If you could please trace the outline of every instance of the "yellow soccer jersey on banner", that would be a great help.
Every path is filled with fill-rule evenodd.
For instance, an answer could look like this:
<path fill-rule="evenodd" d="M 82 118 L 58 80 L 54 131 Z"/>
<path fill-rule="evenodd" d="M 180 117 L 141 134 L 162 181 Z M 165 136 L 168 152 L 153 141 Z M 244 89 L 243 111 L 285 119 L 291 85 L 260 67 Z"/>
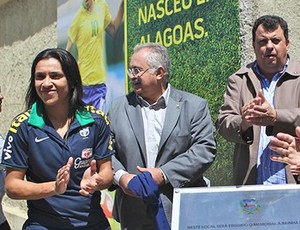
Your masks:
<path fill-rule="evenodd" d="M 106 27 L 111 23 L 112 17 L 107 4 L 105 0 L 95 0 L 95 7 L 92 12 L 86 11 L 82 5 L 80 9 L 75 17 L 71 26 L 68 33 L 69 38 L 72 42 L 76 44 L 78 52 L 78 63 L 82 79 L 83 85 L 91 85 L 100 84 L 105 82 L 106 75 L 104 59 L 104 35 Z"/>

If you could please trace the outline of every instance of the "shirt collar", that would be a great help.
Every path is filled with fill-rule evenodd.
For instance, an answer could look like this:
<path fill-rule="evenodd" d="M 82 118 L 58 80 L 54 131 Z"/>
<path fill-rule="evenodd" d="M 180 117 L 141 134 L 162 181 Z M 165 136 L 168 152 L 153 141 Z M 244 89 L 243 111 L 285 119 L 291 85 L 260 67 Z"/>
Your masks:
<path fill-rule="evenodd" d="M 162 95 L 160 96 L 156 102 L 150 105 L 146 100 L 141 97 L 142 96 L 137 95 L 138 102 L 139 102 L 141 106 L 143 106 L 151 108 L 166 108 L 168 103 L 170 92 L 170 90 L 169 83 L 166 89 Z"/>
<path fill-rule="evenodd" d="M 258 65 L 257 61 L 256 60 L 253 66 L 253 69 L 257 75 L 261 78 L 265 79 L 266 78 L 264 74 L 262 73 L 261 72 Z M 286 70 L 289 63 L 289 59 L 288 57 L 286 63 L 283 67 L 282 70 L 274 74 L 273 78 L 280 77 Z"/>
<path fill-rule="evenodd" d="M 39 128 L 43 128 L 45 124 L 45 123 L 42 106 L 41 107 L 40 103 L 35 102 L 32 106 L 31 108 L 30 115 L 28 122 L 31 125 Z M 75 116 L 78 121 L 80 125 L 80 126 L 84 126 L 90 123 L 93 123 L 94 121 L 93 117 L 92 116 L 86 109 L 81 109 L 83 110 L 76 110 L 75 115 Z"/>

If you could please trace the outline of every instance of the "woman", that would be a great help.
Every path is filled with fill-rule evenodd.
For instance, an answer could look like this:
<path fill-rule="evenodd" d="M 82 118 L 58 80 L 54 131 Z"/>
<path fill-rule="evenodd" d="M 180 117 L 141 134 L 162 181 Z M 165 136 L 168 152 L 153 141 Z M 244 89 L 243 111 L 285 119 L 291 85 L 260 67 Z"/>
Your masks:
<path fill-rule="evenodd" d="M 2 160 L 2 164 L 7 168 L 6 183 L 7 195 L 13 199 L 26 199 L 28 204 L 28 217 L 22 229 L 85 229 L 89 230 L 110 229 L 109 224 L 100 206 L 100 190 L 107 188 L 111 185 L 113 177 L 111 158 L 112 153 L 111 149 L 110 132 L 108 121 L 103 113 L 90 106 L 85 106 L 82 100 L 82 86 L 80 74 L 76 61 L 68 51 L 59 48 L 55 49 L 47 49 L 38 54 L 32 65 L 30 82 L 26 96 L 27 111 L 17 116 L 11 125 L 5 142 Z"/>
<path fill-rule="evenodd" d="M 1 166 L 0 169 L 0 204 L 1 202 L 0 209 L 0 229 L 3 230 L 9 230 L 11 229 L 5 216 L 3 212 L 2 205 L 2 200 L 5 193 L 5 171 Z M 2 102 L 4 98 L 0 87 L 0 113 L 2 110 Z M 2 148 L 4 143 L 4 140 L 0 133 L 0 152 L 2 152 Z"/>

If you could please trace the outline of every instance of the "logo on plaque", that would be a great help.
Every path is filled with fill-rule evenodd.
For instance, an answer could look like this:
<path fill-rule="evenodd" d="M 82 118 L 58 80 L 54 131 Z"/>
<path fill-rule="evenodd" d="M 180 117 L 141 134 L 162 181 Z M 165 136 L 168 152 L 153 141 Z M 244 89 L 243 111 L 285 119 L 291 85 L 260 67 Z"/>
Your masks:
<path fill-rule="evenodd" d="M 241 210 L 246 213 L 249 214 L 253 214 L 259 211 L 260 210 L 260 206 L 258 202 L 255 198 L 247 198 L 240 201 Z"/>

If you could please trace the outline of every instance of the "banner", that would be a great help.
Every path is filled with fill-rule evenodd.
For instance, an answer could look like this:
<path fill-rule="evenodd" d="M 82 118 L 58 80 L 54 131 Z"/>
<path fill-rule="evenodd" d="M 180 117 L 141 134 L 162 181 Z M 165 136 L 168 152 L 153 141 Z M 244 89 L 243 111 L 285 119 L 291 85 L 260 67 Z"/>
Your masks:
<path fill-rule="evenodd" d="M 126 90 L 125 78 L 126 74 L 124 64 L 124 22 L 117 29 L 117 33 L 112 35 L 108 31 L 108 23 L 116 19 L 122 0 L 107 1 L 103 0 L 96 0 L 93 12 L 89 12 L 85 8 L 84 0 L 58 0 L 58 4 L 57 15 L 58 15 L 57 24 L 58 46 L 65 49 L 69 50 L 78 61 L 79 66 L 84 85 L 93 85 L 105 83 L 107 92 L 104 93 L 97 90 L 88 96 L 92 97 L 101 93 L 105 94 L 105 106 L 100 108 L 107 113 L 110 102 L 115 98 L 125 94 Z M 80 48 L 82 57 L 79 60 L 78 53 L 78 48 Z M 71 47 L 67 48 L 71 40 Z M 95 108 L 100 109 L 96 104 Z"/>
<path fill-rule="evenodd" d="M 109 31 L 109 24 L 118 17 L 122 0 L 107 1 L 103 0 L 98 0 L 94 1 L 93 9 L 87 10 L 92 1 L 86 2 L 82 0 L 57 0 L 57 13 L 58 17 L 57 21 L 58 45 L 61 48 L 68 49 L 78 61 L 80 71 L 83 81 L 83 85 L 94 88 L 94 85 L 105 84 L 105 88 L 96 88 L 89 93 L 87 97 L 93 102 L 93 98 L 101 94 L 105 97 L 105 104 L 89 103 L 102 110 L 107 113 L 110 102 L 114 99 L 125 94 L 126 88 L 125 79 L 124 54 L 124 23 L 122 22 L 117 29 L 117 33 L 113 34 Z M 120 229 L 119 223 L 114 220 L 112 214 L 114 199 L 114 193 L 105 190 L 101 192 L 101 205 L 105 214 L 108 219 L 113 230 Z M 100 82 L 93 83 L 99 79 Z M 81 60 L 78 54 L 82 55 Z"/>
<path fill-rule="evenodd" d="M 125 23 L 125 44 L 128 55 L 126 56 L 125 63 L 127 63 L 134 46 L 139 43 L 150 42 L 160 43 L 168 48 L 172 66 L 170 81 L 172 85 L 179 89 L 193 93 L 202 97 L 208 101 L 209 106 L 213 121 L 215 121 L 222 103 L 228 77 L 240 68 L 241 60 L 240 48 L 241 44 L 240 37 L 239 0 L 184 0 L 180 1 L 174 0 L 148 0 L 146 1 L 134 0 L 127 1 Z M 233 146 L 218 135 L 217 134 L 218 150 L 218 154 L 215 161 L 208 171 L 205 176 L 210 179 L 212 186 L 230 185 L 232 174 L 232 162 Z M 218 174 L 214 173 L 218 170 Z"/>

